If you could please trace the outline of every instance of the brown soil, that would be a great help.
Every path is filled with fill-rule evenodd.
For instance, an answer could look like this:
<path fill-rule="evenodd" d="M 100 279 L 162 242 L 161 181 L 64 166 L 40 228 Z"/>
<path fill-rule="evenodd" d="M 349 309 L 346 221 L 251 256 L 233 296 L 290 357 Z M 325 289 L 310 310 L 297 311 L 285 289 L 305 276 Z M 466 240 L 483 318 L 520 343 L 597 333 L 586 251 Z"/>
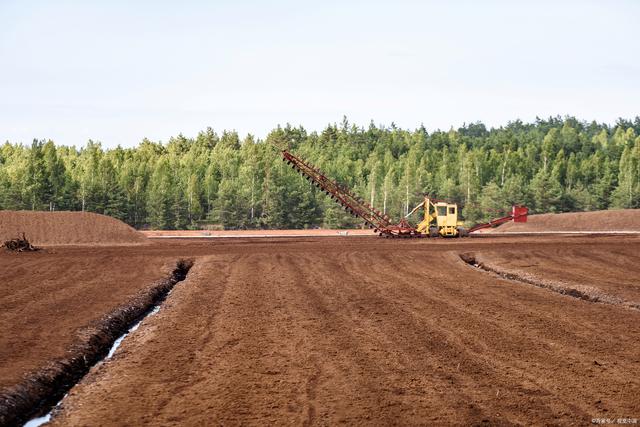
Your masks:
<path fill-rule="evenodd" d="M 122 249 L 62 248 L 43 252 L 23 253 L 19 254 L 0 251 L 0 350 L 0 422 L 3 418 L 2 408 L 13 408 L 20 405 L 20 401 L 16 401 L 16 396 L 23 396 L 26 390 L 48 379 L 58 382 L 62 364 L 68 363 L 70 356 L 101 332 L 103 323 L 118 319 L 105 319 L 106 315 L 115 313 L 124 307 L 127 315 L 135 301 L 142 303 L 144 298 L 159 279 L 167 276 L 176 262 L 175 258 L 164 256 L 153 257 L 131 251 L 123 255 Z"/>
<path fill-rule="evenodd" d="M 362 424 L 586 424 L 596 417 L 638 417 L 640 410 L 640 379 L 632 373 L 640 371 L 640 312 L 616 305 L 592 303 L 476 270 L 459 259 L 462 252 L 492 257 L 523 253 L 525 247 L 542 267 L 536 273 L 546 276 L 552 263 L 537 261 L 539 254 L 556 253 L 566 266 L 552 277 L 563 281 L 583 274 L 589 285 L 632 298 L 637 290 L 626 290 L 639 280 L 637 269 L 608 268 L 614 256 L 632 262 L 640 251 L 640 238 L 489 237 L 484 239 L 406 240 L 321 238 L 237 239 L 208 241 L 163 240 L 146 247 L 138 265 L 187 254 L 197 260 L 185 282 L 176 287 L 157 315 L 147 318 L 136 332 L 128 337 L 113 359 L 96 367 L 68 396 L 53 425 L 116 425 L 301 424 L 305 425 Z M 75 320 L 72 301 L 50 306 L 50 311 L 32 319 L 34 329 L 56 321 L 71 325 Z M 23 326 L 12 331 L 17 348 L 0 358 L 14 365 L 24 356 Z M 64 248 L 67 257 L 72 258 L 73 250 Z M 610 286 L 617 280 L 621 287 L 616 290 Z M 123 252 L 136 255 L 132 247 Z"/>
<path fill-rule="evenodd" d="M 205 238 L 216 237 L 302 237 L 321 236 L 331 237 L 340 236 L 372 236 L 376 234 L 370 229 L 298 229 L 296 230 L 150 230 L 140 231 L 146 236 L 151 238 L 164 237 L 162 238 L 171 237 Z"/>
<path fill-rule="evenodd" d="M 526 223 L 521 223 L 509 222 L 489 231 L 496 233 L 505 232 L 533 232 L 556 231 L 640 231 L 640 209 L 628 209 L 624 210 L 615 210 L 571 213 L 529 215 Z"/>
<path fill-rule="evenodd" d="M 103 215 L 86 212 L 70 212 L 62 211 L 52 212 L 30 211 L 0 211 L 0 242 L 20 236 L 24 233 L 32 244 L 48 246 L 57 245 L 76 245 L 81 244 L 104 245 L 116 245 L 139 244 L 147 242 L 145 236 L 126 224 L 116 219 Z"/>
<path fill-rule="evenodd" d="M 500 274 L 504 274 L 564 293 L 573 291 L 581 297 L 588 300 L 640 309 L 640 251 L 634 251 L 623 247 L 611 248 L 604 250 L 592 247 L 576 247 L 554 246 L 542 249 L 523 247 L 517 251 L 488 251 L 475 254 L 475 259 L 484 267 Z"/>

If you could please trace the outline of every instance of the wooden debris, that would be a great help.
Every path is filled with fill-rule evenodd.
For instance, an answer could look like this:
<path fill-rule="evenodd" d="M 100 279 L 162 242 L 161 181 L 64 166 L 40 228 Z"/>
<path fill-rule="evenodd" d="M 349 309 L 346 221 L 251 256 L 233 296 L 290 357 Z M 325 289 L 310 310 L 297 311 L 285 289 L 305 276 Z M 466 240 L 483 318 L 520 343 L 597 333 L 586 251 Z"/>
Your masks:
<path fill-rule="evenodd" d="M 0 247 L 3 247 L 10 251 L 19 252 L 36 251 L 40 249 L 32 245 L 26 237 L 24 231 L 21 238 L 19 237 L 5 241 Z"/>

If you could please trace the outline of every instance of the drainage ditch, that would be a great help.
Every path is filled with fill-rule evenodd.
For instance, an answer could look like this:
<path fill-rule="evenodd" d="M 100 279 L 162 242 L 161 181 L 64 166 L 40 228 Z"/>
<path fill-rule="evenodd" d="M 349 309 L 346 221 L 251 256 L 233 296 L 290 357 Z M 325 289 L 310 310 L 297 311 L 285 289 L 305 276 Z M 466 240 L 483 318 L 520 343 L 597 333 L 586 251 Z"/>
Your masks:
<path fill-rule="evenodd" d="M 542 280 L 500 270 L 478 261 L 474 253 L 463 253 L 459 255 L 462 260 L 473 268 L 486 272 L 491 273 L 501 278 L 542 288 L 564 295 L 589 302 L 615 305 L 637 310 L 640 309 L 640 304 L 628 301 L 612 295 L 607 294 L 596 288 L 585 286 L 580 289 L 562 284 Z"/>
<path fill-rule="evenodd" d="M 159 307 L 176 284 L 184 280 L 193 264 L 193 260 L 180 260 L 169 276 L 157 282 L 150 288 L 138 295 L 125 306 L 119 308 L 79 332 L 77 340 L 64 358 L 53 361 L 43 368 L 28 375 L 22 383 L 5 390 L 0 395 L 0 426 L 23 425 L 28 419 L 30 427 L 42 424 L 49 420 L 51 410 L 57 405 L 70 389 L 82 379 L 92 367 L 106 358 L 110 358 L 127 334 L 136 329 L 145 317 L 158 311 Z"/>

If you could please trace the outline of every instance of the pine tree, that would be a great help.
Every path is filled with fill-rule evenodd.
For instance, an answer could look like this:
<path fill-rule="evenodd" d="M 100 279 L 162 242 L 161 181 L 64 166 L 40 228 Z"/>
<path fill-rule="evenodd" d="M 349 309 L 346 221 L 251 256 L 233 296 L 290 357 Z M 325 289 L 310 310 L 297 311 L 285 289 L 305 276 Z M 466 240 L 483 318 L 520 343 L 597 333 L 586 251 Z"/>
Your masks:
<path fill-rule="evenodd" d="M 47 188 L 43 190 L 43 194 L 44 202 L 48 204 L 50 210 L 65 209 L 65 202 L 64 193 L 66 181 L 66 172 L 64 164 L 58 157 L 56 147 L 52 141 L 48 141 L 43 147 L 43 160 L 46 177 Z"/>
<path fill-rule="evenodd" d="M 171 174 L 168 160 L 165 158 L 159 160 L 154 169 L 151 179 L 147 204 L 148 218 L 149 225 L 155 229 L 167 229 L 172 226 L 170 209 L 171 203 L 171 196 L 170 191 L 172 187 Z"/>
<path fill-rule="evenodd" d="M 532 191 L 534 205 L 533 210 L 540 213 L 549 212 L 557 212 L 561 210 L 562 200 L 562 189 L 558 181 L 554 178 L 552 174 L 543 169 L 541 169 L 535 176 L 531 183 L 531 193 Z"/>
<path fill-rule="evenodd" d="M 620 161 L 618 180 L 618 184 L 614 192 L 612 198 L 614 207 L 623 208 L 640 208 L 640 137 L 633 147 L 628 146 L 624 148 Z"/>
<path fill-rule="evenodd" d="M 30 149 L 26 173 L 25 191 L 25 195 L 31 210 L 41 210 L 44 206 L 44 200 L 50 196 L 51 192 L 51 185 L 45 170 L 45 166 L 43 150 L 43 142 L 34 139 Z"/>

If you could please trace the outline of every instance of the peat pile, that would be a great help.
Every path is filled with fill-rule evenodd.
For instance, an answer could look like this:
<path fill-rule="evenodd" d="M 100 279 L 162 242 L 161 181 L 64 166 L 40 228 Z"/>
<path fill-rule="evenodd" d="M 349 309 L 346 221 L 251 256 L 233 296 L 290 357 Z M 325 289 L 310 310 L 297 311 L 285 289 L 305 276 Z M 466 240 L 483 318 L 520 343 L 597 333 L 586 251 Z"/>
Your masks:
<path fill-rule="evenodd" d="M 598 231 L 602 232 L 611 231 L 640 231 L 640 209 L 627 209 L 623 210 L 612 210 L 585 212 L 529 215 L 528 219 L 526 223 L 519 223 L 509 222 L 489 231 L 494 233 L 507 232 L 532 232 L 555 231 Z"/>
<path fill-rule="evenodd" d="M 122 245 L 141 244 L 147 241 L 145 236 L 123 222 L 109 216 L 86 212 L 69 212 L 65 211 L 53 212 L 27 211 L 0 211 L 0 241 L 5 241 L 25 234 L 33 245 Z"/>

